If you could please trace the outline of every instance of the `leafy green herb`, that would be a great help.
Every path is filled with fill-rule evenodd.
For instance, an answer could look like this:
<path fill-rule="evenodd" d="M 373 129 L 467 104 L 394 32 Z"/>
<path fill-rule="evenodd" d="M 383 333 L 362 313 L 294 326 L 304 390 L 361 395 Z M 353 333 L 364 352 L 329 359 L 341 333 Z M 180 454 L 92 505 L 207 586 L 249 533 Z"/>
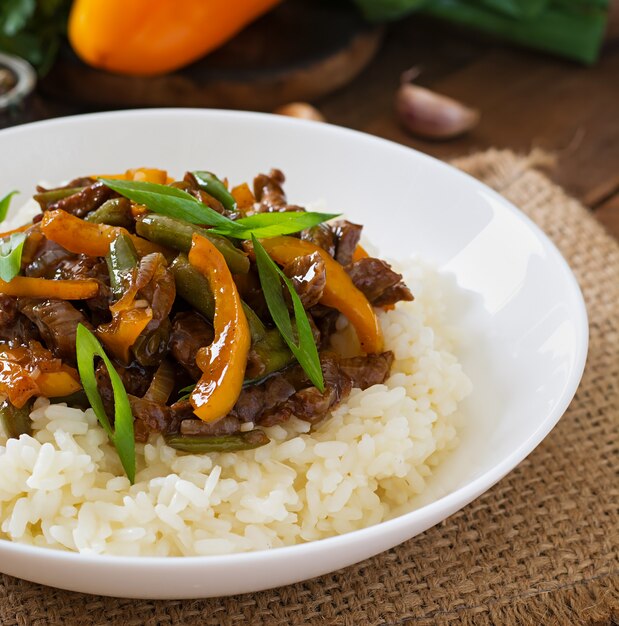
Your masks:
<path fill-rule="evenodd" d="M 232 223 L 236 225 L 233 233 L 227 232 L 225 227 L 217 227 L 210 229 L 212 233 L 243 239 L 248 239 L 253 235 L 259 238 L 269 238 L 298 232 L 339 216 L 339 214 L 332 214 L 313 212 L 283 212 L 279 213 L 268 213 L 258 214 L 236 220 Z"/>
<path fill-rule="evenodd" d="M 324 393 L 324 382 L 318 353 L 306 312 L 290 280 L 270 257 L 258 240 L 252 234 L 252 240 L 261 284 L 266 302 L 274 322 L 294 355 L 312 382 L 320 391 Z M 296 325 L 296 334 L 283 295 L 280 277 L 291 295 Z"/>
<path fill-rule="evenodd" d="M 39 75 L 44 75 L 51 68 L 61 41 L 66 33 L 69 12 L 72 4 L 72 0 L 1 0 L 0 5 L 0 50 L 23 57 L 38 69 Z"/>
<path fill-rule="evenodd" d="M 135 481 L 136 461 L 133 416 L 127 394 L 119 375 L 97 339 L 84 325 L 78 324 L 76 338 L 76 352 L 79 375 L 85 392 L 99 422 L 116 448 L 119 458 L 132 485 Z M 105 410 L 97 385 L 94 366 L 94 359 L 98 355 L 103 361 L 110 377 L 114 399 L 114 428 L 113 430 Z"/>
<path fill-rule="evenodd" d="M 12 197 L 20 192 L 15 190 L 9 193 L 3 197 L 0 201 L 0 223 L 6 219 Z"/>
<path fill-rule="evenodd" d="M 133 201 L 145 205 L 152 211 L 159 214 L 197 224 L 213 226 L 212 233 L 239 239 L 249 239 L 252 234 L 259 238 L 265 238 L 295 233 L 338 216 L 336 214 L 300 212 L 267 213 L 234 220 L 227 218 L 198 200 L 183 190 L 173 187 L 148 182 L 101 179 L 105 185 Z"/>
<path fill-rule="evenodd" d="M 233 211 L 236 209 L 236 202 L 234 198 L 220 179 L 213 173 L 205 171 L 194 171 L 192 173 L 199 186 L 215 198 L 220 201 L 226 210 Z"/>
<path fill-rule="evenodd" d="M 8 282 L 18 275 L 21 269 L 21 261 L 24 243 L 27 237 L 26 233 L 14 233 L 0 243 L 0 277 L 3 281 Z"/>

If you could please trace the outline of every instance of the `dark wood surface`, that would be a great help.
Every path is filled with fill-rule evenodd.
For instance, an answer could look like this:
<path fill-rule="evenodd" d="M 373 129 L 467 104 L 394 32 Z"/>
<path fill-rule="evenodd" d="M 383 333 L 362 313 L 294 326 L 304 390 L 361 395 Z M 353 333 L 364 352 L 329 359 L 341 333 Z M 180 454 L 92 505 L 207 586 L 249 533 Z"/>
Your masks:
<path fill-rule="evenodd" d="M 590 68 L 542 54 L 511 47 L 419 16 L 412 16 L 389 27 L 381 49 L 369 66 L 349 84 L 315 103 L 330 122 L 364 131 L 408 145 L 443 159 L 448 159 L 490 147 L 507 148 L 523 152 L 538 148 L 555 156 L 555 164 L 548 172 L 554 180 L 587 205 L 615 236 L 619 237 L 619 45 L 617 21 L 613 21 L 609 38 L 598 63 Z M 393 97 L 403 70 L 415 65 L 422 67 L 419 83 L 468 103 L 481 110 L 481 123 L 469 135 L 449 142 L 433 143 L 413 138 L 400 127 L 393 113 Z M 27 110 L 15 121 L 20 122 L 97 109 L 37 95 Z"/>
<path fill-rule="evenodd" d="M 330 122 L 362 130 L 415 148 L 444 160 L 490 147 L 509 148 L 522 153 L 540 148 L 554 157 L 554 165 L 548 169 L 550 176 L 591 209 L 595 215 L 615 236 L 619 238 L 619 40 L 613 38 L 606 43 L 599 62 L 594 67 L 586 67 L 542 54 L 511 47 L 477 37 L 427 19 L 412 17 L 390 28 L 380 53 L 359 78 L 347 87 L 318 103 Z M 413 138 L 401 128 L 392 111 L 393 96 L 402 71 L 416 64 L 423 70 L 417 82 L 475 107 L 481 111 L 481 123 L 467 136 L 446 142 L 430 142 Z"/>
<path fill-rule="evenodd" d="M 378 25 L 371 25 L 345 3 L 326 0 L 290 0 L 279 5 L 253 23 L 219 49 L 194 63 L 175 72 L 154 77 L 131 77 L 108 73 L 93 68 L 80 61 L 68 44 L 62 47 L 56 63 L 49 75 L 41 84 L 42 92 L 53 97 L 61 95 L 82 103 L 102 107 L 178 106 L 271 110 L 290 101 L 315 99 L 331 93 L 357 76 L 375 55 L 380 45 L 383 28 Z"/>

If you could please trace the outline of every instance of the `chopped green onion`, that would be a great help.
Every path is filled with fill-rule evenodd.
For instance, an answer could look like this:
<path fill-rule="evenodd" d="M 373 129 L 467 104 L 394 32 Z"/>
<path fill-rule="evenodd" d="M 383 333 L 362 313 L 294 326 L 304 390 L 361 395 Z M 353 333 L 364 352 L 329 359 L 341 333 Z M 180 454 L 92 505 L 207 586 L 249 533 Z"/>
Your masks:
<path fill-rule="evenodd" d="M 298 232 L 317 225 L 328 220 L 339 217 L 339 214 L 333 214 L 314 212 L 292 212 L 268 213 L 258 214 L 236 220 L 232 222 L 235 226 L 234 232 L 229 232 L 226 227 L 216 227 L 209 230 L 213 233 L 243 239 L 248 239 L 253 235 L 259 238 L 269 238 Z"/>
<path fill-rule="evenodd" d="M 20 192 L 16 191 L 10 192 L 1 199 L 0 200 L 0 223 L 6 219 L 12 197 Z"/>
<path fill-rule="evenodd" d="M 312 382 L 320 391 L 324 393 L 324 382 L 318 353 L 306 312 L 290 280 L 270 257 L 258 240 L 252 234 L 252 239 L 260 281 L 265 299 L 273 320 L 290 349 Z M 296 337 L 282 290 L 280 278 L 284 283 L 288 290 L 292 299 L 296 325 Z"/>
<path fill-rule="evenodd" d="M 26 233 L 21 232 L 11 234 L 8 238 L 0 242 L 0 277 L 3 281 L 8 282 L 18 275 L 21 269 L 21 261 L 24 243 L 27 237 Z"/>
<path fill-rule="evenodd" d="M 205 171 L 193 171 L 192 174 L 196 180 L 199 186 L 213 197 L 220 201 L 226 210 L 233 211 L 236 209 L 236 202 L 234 198 L 220 179 L 213 173 Z"/>
<path fill-rule="evenodd" d="M 76 352 L 78 368 L 83 388 L 99 422 L 106 432 L 116 449 L 123 467 L 131 483 L 135 483 L 136 461 L 134 430 L 134 420 L 126 391 L 119 375 L 97 339 L 84 325 L 78 324 L 76 338 Z M 97 385 L 94 364 L 95 356 L 101 357 L 109 374 L 113 391 L 114 403 L 114 428 L 113 430 L 105 410 Z"/>
<path fill-rule="evenodd" d="M 338 216 L 333 214 L 310 212 L 292 212 L 268 213 L 232 220 L 222 215 L 179 188 L 140 181 L 128 181 L 100 179 L 107 186 L 123 196 L 146 206 L 155 213 L 197 224 L 213 226 L 212 233 L 238 239 L 248 239 L 253 235 L 259 238 L 266 238 L 295 233 Z"/>

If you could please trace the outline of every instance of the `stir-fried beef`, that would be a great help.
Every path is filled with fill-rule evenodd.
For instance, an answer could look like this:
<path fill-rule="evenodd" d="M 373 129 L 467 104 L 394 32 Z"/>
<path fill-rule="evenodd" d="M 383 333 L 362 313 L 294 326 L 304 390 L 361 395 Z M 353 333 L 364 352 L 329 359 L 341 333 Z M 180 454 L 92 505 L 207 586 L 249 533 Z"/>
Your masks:
<path fill-rule="evenodd" d="M 89 177 L 71 180 L 65 187 L 49 190 L 39 188 L 42 211 L 60 209 L 81 219 L 114 197 L 92 220 L 84 246 L 73 246 L 72 230 L 75 219 L 59 212 L 58 219 L 68 219 L 65 236 L 45 223 L 31 227 L 22 269 L 25 277 L 45 280 L 24 282 L 48 295 L 62 293 L 71 299 L 0 296 L 0 340 L 6 349 L 17 345 L 38 368 L 37 355 L 43 355 L 40 369 L 75 363 L 75 334 L 78 324 L 97 332 L 121 379 L 131 404 L 136 441 L 146 442 L 152 433 L 171 435 L 199 446 L 214 444 L 207 438 L 234 435 L 223 443 L 247 447 L 244 433 L 250 424 L 265 427 L 286 422 L 293 416 L 316 425 L 356 387 L 364 389 L 387 380 L 395 356 L 390 352 L 345 358 L 330 351 L 340 309 L 353 318 L 344 303 L 336 309 L 321 304 L 329 290 L 341 288 L 340 301 L 355 294 L 348 281 L 329 281 L 327 254 L 345 269 L 354 284 L 375 307 L 413 299 L 400 274 L 378 258 L 355 259 L 362 226 L 343 220 L 331 225 L 323 223 L 293 235 L 320 248 L 308 254 L 273 256 L 291 281 L 303 305 L 318 351 L 324 382 L 324 391 L 315 387 L 280 332 L 285 309 L 276 312 L 274 301 L 269 311 L 253 255 L 249 254 L 249 272 L 245 265 L 236 266 L 233 277 L 243 304 L 251 341 L 246 357 L 235 363 L 232 378 L 217 368 L 217 382 L 195 364 L 198 351 L 218 340 L 229 356 L 236 345 L 249 343 L 239 314 L 231 312 L 236 333 L 216 335 L 210 320 L 213 314 L 210 298 L 204 306 L 188 297 L 176 298 L 175 274 L 168 268 L 168 253 L 150 252 L 157 244 L 187 254 L 192 224 L 166 225 L 168 237 L 161 239 L 155 230 L 134 234 L 134 215 L 147 211 Z M 305 210 L 288 203 L 283 187 L 285 176 L 275 169 L 254 179 L 255 204 L 246 185 L 237 196 L 243 214 Z M 211 174 L 187 173 L 182 181 L 171 183 L 228 218 L 238 218 L 222 189 Z M 201 379 L 217 385 L 219 399 L 209 408 L 223 406 L 215 415 L 203 412 L 196 394 L 171 403 L 188 385 Z M 96 356 L 95 379 L 110 422 L 114 421 L 114 396 L 108 370 Z M 212 291 L 217 307 L 221 293 L 236 298 L 229 274 L 218 269 L 216 278 L 209 277 L 203 291 Z M 100 289 L 91 299 L 90 285 L 64 284 L 57 289 L 50 281 L 96 280 Z M 238 251 L 233 246 L 250 250 L 251 242 L 225 241 L 228 255 Z M 108 257 L 77 254 L 46 238 L 46 234 L 72 249 L 103 255 L 109 251 Z M 297 323 L 288 291 L 284 288 L 293 329 Z M 287 241 L 287 252 L 308 248 L 293 239 Z M 268 439 L 259 428 L 260 442 L 248 442 L 260 446 Z M 300 349 L 309 354 L 304 336 L 299 338 Z M 110 232 L 117 237 L 113 246 L 109 246 Z M 197 418 L 214 419 L 227 412 L 222 418 L 207 422 Z M 157 181 L 166 177 L 159 171 Z"/>
<path fill-rule="evenodd" d="M 59 266 L 63 261 L 76 258 L 76 256 L 58 244 L 48 239 L 43 239 L 37 248 L 32 261 L 24 267 L 24 275 L 39 278 L 53 278 Z"/>
<path fill-rule="evenodd" d="M 336 250 L 336 240 L 335 235 L 330 225 L 326 223 L 321 223 L 321 224 L 302 231 L 300 235 L 302 240 L 308 241 L 328 252 L 330 256 L 334 257 Z"/>
<path fill-rule="evenodd" d="M 371 303 L 377 305 L 393 304 L 401 300 L 412 301 L 413 297 L 410 291 L 402 281 L 402 275 L 397 273 L 385 261 L 370 257 L 358 260 L 347 268 L 350 276 L 356 287 L 361 290 Z M 398 285 L 398 290 L 392 289 Z M 388 297 L 390 293 L 392 297 Z"/>
<path fill-rule="evenodd" d="M 92 185 L 97 181 L 91 177 L 78 177 L 73 179 L 64 185 L 48 189 L 39 185 L 37 185 L 36 189 L 38 193 L 42 192 L 65 189 L 71 189 L 81 187 L 86 187 Z"/>
<path fill-rule="evenodd" d="M 339 367 L 353 380 L 353 386 L 362 389 L 366 389 L 376 384 L 382 384 L 388 376 L 392 366 L 394 358 L 394 354 L 390 350 L 382 353 L 356 357 L 342 358 L 339 361 Z"/>
<path fill-rule="evenodd" d="M 69 213 L 78 217 L 82 217 L 101 206 L 107 200 L 116 195 L 112 190 L 101 182 L 95 182 L 95 183 L 72 195 L 52 203 L 47 206 L 47 210 L 61 209 Z"/>
<path fill-rule="evenodd" d="M 176 287 L 173 274 L 167 267 L 164 257 L 158 253 L 152 253 L 142 259 L 139 266 L 136 282 L 140 297 L 145 299 L 151 307 L 153 316 L 146 328 L 138 338 L 133 347 L 133 351 L 137 360 L 141 365 L 150 366 L 158 364 L 167 352 L 169 338 L 171 330 L 171 324 L 168 317 L 172 309 L 176 295 Z"/>
<path fill-rule="evenodd" d="M 283 269 L 284 273 L 290 278 L 302 303 L 304 308 L 308 309 L 316 305 L 322 296 L 326 283 L 326 270 L 324 262 L 318 251 L 301 257 L 298 257 L 286 265 Z"/>
<path fill-rule="evenodd" d="M 291 211 L 303 211 L 303 208 L 295 205 L 289 205 L 284 191 L 282 186 L 285 181 L 285 175 L 278 169 L 271 169 L 269 175 L 261 174 L 255 177 L 253 185 L 254 189 L 254 194 L 257 201 L 254 207 L 253 213 Z"/>
<path fill-rule="evenodd" d="M 131 395 L 129 395 L 129 399 L 135 420 L 134 425 L 134 430 L 136 441 L 145 442 L 151 433 L 158 433 L 169 434 L 179 432 L 180 425 L 180 421 L 172 407 L 164 405 L 142 398 Z"/>
<path fill-rule="evenodd" d="M 17 299 L 0 293 L 0 341 L 6 342 L 11 346 L 27 345 L 32 340 L 40 339 L 38 330 L 32 322 L 19 311 Z"/>
<path fill-rule="evenodd" d="M 169 342 L 169 348 L 172 355 L 191 377 L 195 381 L 200 378 L 201 372 L 196 363 L 196 355 L 199 349 L 212 343 L 214 336 L 213 327 L 196 312 L 181 312 L 174 317 Z"/>
<path fill-rule="evenodd" d="M 353 255 L 360 239 L 363 226 L 344 220 L 337 222 L 334 226 L 334 232 L 337 239 L 337 248 L 335 256 L 335 260 L 343 266 L 347 266 L 352 263 Z"/>
<path fill-rule="evenodd" d="M 265 411 L 257 418 L 257 422 L 265 427 L 285 422 L 293 415 L 301 419 L 314 424 L 323 419 L 331 409 L 335 407 L 341 400 L 349 394 L 352 387 L 352 380 L 339 366 L 337 356 L 331 353 L 323 352 L 320 356 L 325 388 L 323 392 L 313 386 L 305 376 L 300 367 L 291 368 L 290 378 L 296 382 L 295 388 L 299 389 L 286 400 Z"/>
<path fill-rule="evenodd" d="M 218 436 L 234 434 L 240 431 L 241 421 L 239 418 L 232 415 L 228 415 L 213 423 L 208 423 L 196 418 L 186 419 L 180 422 L 180 434 L 191 436 Z"/>
<path fill-rule="evenodd" d="M 29 298 L 19 298 L 19 310 L 36 325 L 47 346 L 57 356 L 70 363 L 75 363 L 75 342 L 77 326 L 80 322 L 89 329 L 94 330 L 88 319 L 69 302 L 64 300 L 50 299 L 41 300 Z"/>

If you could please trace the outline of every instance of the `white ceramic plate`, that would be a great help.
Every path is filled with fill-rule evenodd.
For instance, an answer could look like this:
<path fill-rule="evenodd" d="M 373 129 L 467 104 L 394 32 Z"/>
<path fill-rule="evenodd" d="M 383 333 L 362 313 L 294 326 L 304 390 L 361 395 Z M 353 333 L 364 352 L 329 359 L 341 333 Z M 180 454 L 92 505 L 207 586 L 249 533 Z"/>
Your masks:
<path fill-rule="evenodd" d="M 248 592 L 293 583 L 347 566 L 399 544 L 446 518 L 491 487 L 534 449 L 558 421 L 574 394 L 583 371 L 587 348 L 587 315 L 577 283 L 559 252 L 531 221 L 496 193 L 463 173 L 413 150 L 366 135 L 327 125 L 259 114 L 177 109 L 94 114 L 28 125 L 0 132 L 0 194 L 16 188 L 28 193 L 39 180 L 61 181 L 82 173 L 120 171 L 135 166 L 157 166 L 180 176 L 188 167 L 202 167 L 227 176 L 236 184 L 276 165 L 286 172 L 288 198 L 299 204 L 322 198 L 327 208 L 342 211 L 365 226 L 365 232 L 386 256 L 404 258 L 414 253 L 437 264 L 442 271 L 452 274 L 462 291 L 453 304 L 456 319 L 467 339 L 460 354 L 465 370 L 473 381 L 474 391 L 465 408 L 467 419 L 460 446 L 432 480 L 425 506 L 387 522 L 341 536 L 301 545 L 251 553 L 208 557 L 150 558 L 89 556 L 24 546 L 0 540 L 0 571 L 44 584 L 89 593 L 142 598 L 192 598 Z"/>

